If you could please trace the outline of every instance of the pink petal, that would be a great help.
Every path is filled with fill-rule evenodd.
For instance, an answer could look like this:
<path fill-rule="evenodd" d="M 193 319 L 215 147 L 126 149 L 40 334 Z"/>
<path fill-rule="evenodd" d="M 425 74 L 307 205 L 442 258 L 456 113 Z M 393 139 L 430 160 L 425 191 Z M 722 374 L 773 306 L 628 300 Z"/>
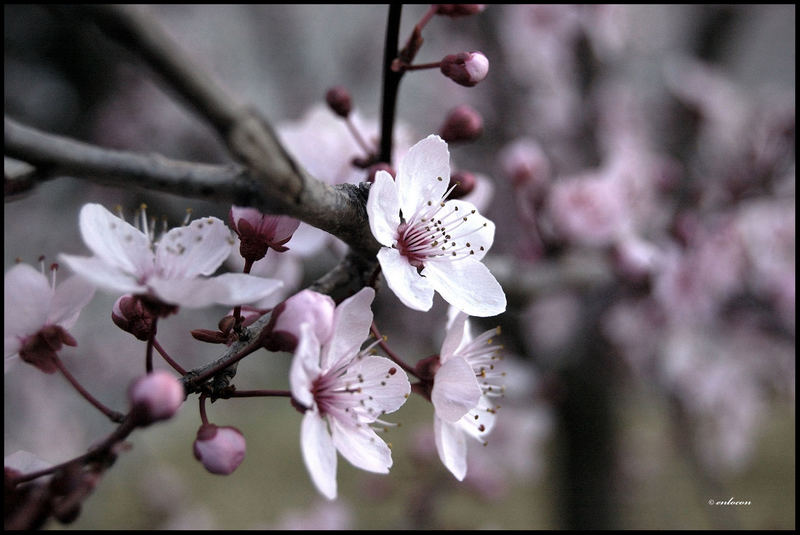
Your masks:
<path fill-rule="evenodd" d="M 230 230 L 221 220 L 213 217 L 207 217 L 192 221 L 189 225 L 172 229 L 163 236 L 158 244 L 156 254 L 156 264 L 159 278 L 170 279 L 190 278 L 200 275 L 212 275 L 229 255 L 232 249 L 233 241 Z"/>
<path fill-rule="evenodd" d="M 373 316 L 371 305 L 375 295 L 374 289 L 366 286 L 354 295 L 343 301 L 335 308 L 331 336 L 324 349 L 320 365 L 323 370 L 329 370 L 345 359 L 350 358 L 358 351 L 369 334 Z"/>
<path fill-rule="evenodd" d="M 400 206 L 398 198 L 398 192 L 394 180 L 387 171 L 379 171 L 375 176 L 375 180 L 371 187 L 366 207 L 371 231 L 379 243 L 388 247 L 392 246 L 396 240 L 397 230 L 400 223 Z"/>
<path fill-rule="evenodd" d="M 81 235 L 84 241 L 91 251 L 110 266 L 136 278 L 148 275 L 153 269 L 154 258 L 149 237 L 135 227 L 110 212 L 103 205 L 90 203 L 83 206 L 79 218 Z"/>
<path fill-rule="evenodd" d="M 351 422 L 342 422 L 337 419 L 331 419 L 331 435 L 336 449 L 352 464 L 358 468 L 375 473 L 387 473 L 392 465 L 391 450 L 369 425 L 362 424 L 358 426 Z"/>
<path fill-rule="evenodd" d="M 400 205 L 404 217 L 408 219 L 430 200 L 434 202 L 439 202 L 449 186 L 450 175 L 449 152 L 446 144 L 438 135 L 431 135 L 417 143 L 411 148 L 400 163 L 396 183 Z"/>
<path fill-rule="evenodd" d="M 472 203 L 462 200 L 451 200 L 446 202 L 444 209 L 448 214 L 456 211 L 465 215 L 467 220 L 462 220 L 447 230 L 462 247 L 469 243 L 469 250 L 474 252 L 469 257 L 474 260 L 481 260 L 486 254 L 493 244 L 495 232 L 495 224 L 481 215 Z"/>
<path fill-rule="evenodd" d="M 428 280 L 417 273 L 417 269 L 410 264 L 395 248 L 382 248 L 377 255 L 380 264 L 387 284 L 397 297 L 407 306 L 416 310 L 426 311 L 431 309 L 433 302 L 433 289 Z"/>
<path fill-rule="evenodd" d="M 22 337 L 36 333 L 45 325 L 49 306 L 53 293 L 47 278 L 39 271 L 27 264 L 16 264 L 4 275 L 4 337 L 17 336 Z"/>
<path fill-rule="evenodd" d="M 306 467 L 317 489 L 328 499 L 335 499 L 337 494 L 336 470 L 337 466 L 336 448 L 328 431 L 326 421 L 317 412 L 309 410 L 305 413 L 301 426 L 301 450 Z"/>
<path fill-rule="evenodd" d="M 307 407 L 311 407 L 314 401 L 312 393 L 313 382 L 320 376 L 319 358 L 320 348 L 319 343 L 310 324 L 305 323 L 300 326 L 300 337 L 293 357 L 289 375 L 289 379 L 292 396 L 299 402 Z"/>
<path fill-rule="evenodd" d="M 61 254 L 58 259 L 68 266 L 72 271 L 88 281 L 96 287 L 122 294 L 129 293 L 134 294 L 147 293 L 147 287 L 139 283 L 134 274 L 129 274 L 106 262 L 101 257 L 83 257 Z"/>
<path fill-rule="evenodd" d="M 156 297 L 167 303 L 181 306 L 188 308 L 201 308 L 216 304 L 231 306 L 246 304 L 262 299 L 279 289 L 282 285 L 281 281 L 236 273 L 227 273 L 213 278 L 179 279 L 168 279 L 154 278 L 149 281 L 148 285 Z"/>
<path fill-rule="evenodd" d="M 467 449 L 464 435 L 456 425 L 444 421 L 437 417 L 434 417 L 434 431 L 436 447 L 441 461 L 445 466 L 459 481 L 463 481 L 466 475 L 467 469 L 467 463 L 466 459 Z"/>
<path fill-rule="evenodd" d="M 482 393 L 473 369 L 466 360 L 455 355 L 442 364 L 435 374 L 433 388 L 431 392 L 431 399 L 437 416 L 449 422 L 456 422 L 478 403 Z"/>
<path fill-rule="evenodd" d="M 465 313 L 458 311 L 448 323 L 446 334 L 440 352 L 440 360 L 443 364 L 453 355 L 465 339 L 465 328 L 468 317 Z M 450 310 L 457 310 L 453 306 Z"/>
<path fill-rule="evenodd" d="M 72 276 L 57 286 L 50 307 L 48 318 L 49 323 L 56 324 L 66 329 L 71 328 L 76 322 L 82 309 L 90 302 L 94 295 L 96 288 L 80 276 Z"/>
<path fill-rule="evenodd" d="M 469 258 L 453 262 L 442 260 L 438 260 L 427 262 L 423 274 L 429 281 L 431 285 L 448 303 L 471 316 L 482 317 L 494 316 L 503 313 L 506 308 L 506 298 L 502 288 L 485 265 Z"/>
<path fill-rule="evenodd" d="M 411 390 L 410 383 L 406 374 L 399 366 L 387 358 L 375 356 L 366 356 L 351 365 L 349 369 L 350 375 L 361 376 L 364 380 L 362 384 L 364 392 L 369 396 L 369 406 L 377 410 L 376 419 L 382 413 L 391 413 L 400 408 L 407 400 Z"/>
<path fill-rule="evenodd" d="M 488 397 L 482 395 L 476 407 L 472 409 L 456 423 L 461 430 L 479 441 L 484 442 L 487 436 L 494 426 L 497 418 L 496 414 L 494 410 L 496 406 Z M 483 425 L 483 430 L 480 430 L 480 425 Z"/>

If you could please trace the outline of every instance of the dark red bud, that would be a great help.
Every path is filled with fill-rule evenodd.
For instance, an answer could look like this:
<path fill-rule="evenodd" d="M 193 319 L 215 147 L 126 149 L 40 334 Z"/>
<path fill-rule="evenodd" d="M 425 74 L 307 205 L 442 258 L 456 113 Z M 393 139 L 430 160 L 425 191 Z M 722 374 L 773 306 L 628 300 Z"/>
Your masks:
<path fill-rule="evenodd" d="M 476 176 L 467 171 L 460 171 L 455 173 L 451 174 L 450 181 L 450 186 L 457 185 L 450 194 L 449 198 L 454 199 L 463 198 L 474 190 L 477 182 Z"/>
<path fill-rule="evenodd" d="M 326 94 L 326 101 L 330 108 L 338 115 L 344 118 L 348 117 L 352 107 L 351 97 L 348 91 L 342 86 L 336 86 L 329 89 Z"/>
<path fill-rule="evenodd" d="M 447 143 L 472 141 L 480 137 L 483 131 L 483 121 L 481 115 L 471 107 L 466 105 L 462 105 L 455 108 L 449 113 L 439 132 L 440 135 Z"/>

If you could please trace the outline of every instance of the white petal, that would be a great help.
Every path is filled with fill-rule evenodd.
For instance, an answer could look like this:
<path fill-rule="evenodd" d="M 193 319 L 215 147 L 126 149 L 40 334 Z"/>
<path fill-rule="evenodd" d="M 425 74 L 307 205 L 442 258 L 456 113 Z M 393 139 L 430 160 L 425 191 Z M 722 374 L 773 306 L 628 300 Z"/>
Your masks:
<path fill-rule="evenodd" d="M 393 245 L 396 239 L 398 226 L 400 225 L 400 207 L 397 188 L 394 180 L 388 172 L 382 170 L 376 173 L 374 182 L 371 186 L 366 208 L 371 231 L 378 242 L 388 247 Z"/>
<path fill-rule="evenodd" d="M 156 252 L 156 264 L 160 278 L 190 278 L 199 275 L 212 275 L 222 263 L 230 254 L 233 243 L 231 232 L 222 221 L 214 217 L 205 217 L 192 221 L 189 225 L 172 229 L 163 236 L 158 244 Z"/>
<path fill-rule="evenodd" d="M 16 264 L 4 275 L 4 334 L 6 338 L 13 336 L 24 336 L 34 334 L 40 330 L 46 323 L 49 305 L 53 295 L 52 289 L 46 277 L 39 271 L 27 264 Z"/>
<path fill-rule="evenodd" d="M 455 355 L 441 365 L 435 374 L 433 387 L 431 393 L 431 399 L 437 416 L 449 422 L 456 422 L 478 404 L 482 391 L 479 385 L 473 369 L 466 360 Z"/>
<path fill-rule="evenodd" d="M 448 225 L 447 232 L 451 234 L 459 247 L 463 247 L 471 251 L 470 260 L 481 260 L 486 254 L 493 244 L 495 232 L 495 224 L 481 215 L 471 203 L 460 200 L 451 200 L 446 202 L 441 213 L 450 214 L 463 214 L 466 220 L 459 218 L 457 223 Z"/>
<path fill-rule="evenodd" d="M 427 262 L 422 274 L 428 278 L 432 287 L 450 304 L 471 316 L 482 317 L 494 316 L 503 313 L 506 308 L 506 298 L 502 288 L 494 277 L 482 263 L 468 258 L 451 262 L 437 260 Z"/>
<path fill-rule="evenodd" d="M 286 245 L 290 247 L 291 253 L 299 255 L 303 257 L 308 257 L 316 255 L 320 250 L 326 246 L 330 239 L 331 235 L 326 232 L 321 230 L 306 223 L 301 223 L 295 232 L 289 244 Z"/>
<path fill-rule="evenodd" d="M 400 408 L 408 398 L 411 390 L 410 383 L 406 374 L 399 366 L 387 358 L 375 356 L 365 356 L 349 367 L 349 374 L 363 377 L 362 387 L 365 395 L 369 396 L 369 407 L 376 410 L 375 418 L 380 417 L 380 413 L 391 413 Z"/>
<path fill-rule="evenodd" d="M 90 302 L 94 295 L 96 288 L 80 276 L 72 276 L 57 286 L 50 307 L 48 318 L 49 323 L 56 324 L 66 329 L 71 328 L 76 322 L 82 309 Z"/>
<path fill-rule="evenodd" d="M 291 363 L 289 378 L 292 395 L 296 400 L 307 407 L 311 407 L 314 401 L 311 390 L 315 379 L 319 377 L 321 372 L 319 365 L 319 355 L 320 347 L 312 328 L 311 324 L 305 323 L 300 326 L 300 337 Z"/>
<path fill-rule="evenodd" d="M 354 357 L 369 334 L 373 316 L 371 305 L 375 295 L 374 290 L 367 286 L 355 294 L 341 302 L 334 311 L 333 324 L 331 336 L 323 351 L 320 367 L 325 371 L 335 367 L 340 361 Z"/>
<path fill-rule="evenodd" d="M 110 266 L 136 277 L 148 276 L 152 272 L 154 265 L 154 258 L 149 237 L 135 227 L 110 212 L 102 205 L 91 203 L 83 206 L 79 217 L 80 229 L 83 240 L 92 252 Z"/>
<path fill-rule="evenodd" d="M 83 257 L 63 254 L 59 256 L 59 261 L 67 265 L 72 271 L 88 281 L 95 286 L 111 292 L 138 294 L 147 293 L 148 289 L 145 285 L 139 284 L 135 276 L 110 265 L 99 257 Z"/>
<path fill-rule="evenodd" d="M 456 423 L 460 429 L 477 440 L 485 442 L 486 438 L 494 426 L 497 418 L 495 411 L 496 405 L 486 396 L 481 396 L 477 406 L 471 410 Z M 480 429 L 480 425 L 483 425 L 483 430 Z"/>
<path fill-rule="evenodd" d="M 440 360 L 443 364 L 453 355 L 465 339 L 465 328 L 468 317 L 465 313 L 458 311 L 449 321 L 444 341 L 443 341 L 440 353 Z M 453 307 L 449 307 L 453 310 L 458 310 Z"/>
<path fill-rule="evenodd" d="M 434 202 L 440 202 L 442 197 L 449 187 L 450 174 L 449 153 L 446 143 L 437 135 L 430 135 L 413 146 L 408 152 L 400 163 L 396 179 L 396 185 L 401 208 L 404 217 L 408 219 L 430 200 Z"/>
<path fill-rule="evenodd" d="M 13 361 L 13 357 L 18 353 L 22 346 L 21 339 L 16 336 L 4 336 L 4 347 L 5 369 L 6 374 L 9 369 L 9 367 Z"/>
<path fill-rule="evenodd" d="M 467 450 L 465 438 L 459 427 L 454 424 L 446 422 L 437 417 L 434 417 L 434 431 L 436 447 L 441 461 L 445 466 L 459 481 L 463 481 L 466 475 L 467 469 L 467 463 L 466 458 Z"/>
<path fill-rule="evenodd" d="M 337 494 L 336 469 L 337 462 L 336 451 L 333 441 L 328 431 L 326 421 L 315 411 L 309 410 L 304 415 L 301 426 L 301 449 L 304 461 L 312 480 L 319 491 L 328 499 L 335 499 Z"/>
<path fill-rule="evenodd" d="M 416 310 L 426 311 L 431 309 L 433 302 L 433 289 L 428 280 L 418 274 L 416 269 L 394 248 L 381 248 L 377 255 L 381 267 L 388 286 L 405 305 Z"/>
<path fill-rule="evenodd" d="M 148 285 L 154 294 L 164 302 L 189 308 L 201 308 L 216 304 L 231 306 L 248 304 L 266 297 L 280 288 L 283 283 L 277 280 L 263 278 L 241 273 L 227 273 L 211 278 L 177 279 L 163 279 L 155 277 L 148 281 Z"/>
<path fill-rule="evenodd" d="M 330 421 L 333 441 L 338 451 L 353 465 L 364 470 L 377 473 L 387 473 L 392 465 L 391 450 L 372 428 L 365 424 L 354 424 L 350 422 L 342 422 L 335 418 Z"/>

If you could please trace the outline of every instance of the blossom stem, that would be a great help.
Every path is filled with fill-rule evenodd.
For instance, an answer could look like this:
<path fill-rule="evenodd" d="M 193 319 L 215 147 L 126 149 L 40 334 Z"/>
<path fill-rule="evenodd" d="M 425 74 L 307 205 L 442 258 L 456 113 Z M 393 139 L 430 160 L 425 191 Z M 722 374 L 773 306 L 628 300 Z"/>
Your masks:
<path fill-rule="evenodd" d="M 188 372 L 183 368 L 175 361 L 171 358 L 157 340 L 153 336 L 153 345 L 154 347 L 169 365 L 173 367 L 179 374 L 184 375 Z"/>
<path fill-rule="evenodd" d="M 404 73 L 392 70 L 392 63 L 398 55 L 398 41 L 402 8 L 402 4 L 390 4 L 387 24 L 383 68 L 383 79 L 381 133 L 379 157 L 379 161 L 391 163 L 393 133 L 397 99 L 399 84 Z"/>
<path fill-rule="evenodd" d="M 152 331 L 149 336 L 147 341 L 146 352 L 146 371 L 148 374 L 153 372 L 153 351 L 155 338 L 157 330 L 156 325 L 158 319 L 154 319 L 153 324 Z"/>
<path fill-rule="evenodd" d="M 237 390 L 225 395 L 225 397 L 238 397 L 242 398 L 249 397 L 292 397 L 291 391 L 287 390 Z"/>
<path fill-rule="evenodd" d="M 235 307 L 233 311 L 234 323 L 234 330 L 237 329 L 241 322 L 241 305 Z M 243 271 L 244 274 L 249 274 L 252 268 L 253 263 L 254 263 L 252 259 L 249 258 L 245 260 Z M 269 249 L 267 249 L 268 254 Z"/>
<path fill-rule="evenodd" d="M 55 356 L 54 363 L 62 374 L 78 392 L 83 397 L 112 421 L 116 423 L 122 422 L 125 417 L 125 415 L 110 409 L 98 400 L 88 392 L 66 368 L 61 359 Z"/>
<path fill-rule="evenodd" d="M 124 416 L 119 425 L 107 438 L 87 452 L 75 458 L 47 468 L 26 474 L 21 475 L 13 479 L 13 484 L 18 484 L 33 480 L 56 472 L 72 464 L 79 463 L 86 463 L 95 459 L 109 452 L 115 444 L 125 439 L 137 426 L 134 418 L 130 418 L 130 414 Z"/>
<path fill-rule="evenodd" d="M 373 156 L 374 152 L 374 148 L 371 148 L 364 138 L 360 133 L 353 122 L 350 116 L 345 118 L 345 122 L 351 134 L 355 140 L 361 147 L 365 152 L 367 157 Z"/>
<path fill-rule="evenodd" d="M 437 62 L 434 62 L 422 64 L 412 65 L 406 63 L 400 62 L 396 63 L 397 68 L 403 71 L 409 71 L 418 70 L 431 69 L 435 68 L 437 69 L 441 68 L 441 61 Z"/>
<path fill-rule="evenodd" d="M 204 393 L 199 396 L 199 413 L 203 424 L 209 424 L 206 411 L 205 402 L 207 395 Z"/>
<path fill-rule="evenodd" d="M 429 7 L 428 11 L 427 11 L 416 25 L 416 28 L 420 33 L 422 30 L 430 20 L 437 12 L 437 5 L 434 4 Z"/>
<path fill-rule="evenodd" d="M 414 368 L 410 366 L 397 356 L 389 347 L 386 343 L 386 339 L 382 336 L 374 322 L 370 326 L 371 331 L 378 341 L 378 344 L 384 351 L 391 360 L 397 364 L 408 373 L 421 380 L 421 377 L 416 372 Z"/>

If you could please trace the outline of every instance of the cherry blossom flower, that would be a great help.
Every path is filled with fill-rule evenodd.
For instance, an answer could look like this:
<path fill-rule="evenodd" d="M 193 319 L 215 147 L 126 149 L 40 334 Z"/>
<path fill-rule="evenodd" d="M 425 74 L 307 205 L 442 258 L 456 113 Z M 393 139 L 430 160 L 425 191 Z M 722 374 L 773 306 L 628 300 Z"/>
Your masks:
<path fill-rule="evenodd" d="M 377 255 L 388 285 L 405 305 L 416 310 L 428 311 L 432 306 L 434 289 L 450 304 L 472 316 L 493 316 L 505 311 L 506 299 L 502 288 L 481 260 L 493 243 L 495 227 L 493 223 L 478 213 L 474 205 L 463 200 L 447 200 L 450 173 L 448 145 L 438 136 L 432 135 L 413 146 L 401 162 L 396 181 L 386 171 L 379 171 L 371 188 L 367 208 L 372 233 L 383 246 Z"/>
<path fill-rule="evenodd" d="M 82 309 L 87 305 L 94 295 L 95 288 L 81 278 L 74 275 L 56 286 L 54 265 L 51 281 L 41 272 L 27 264 L 17 264 L 6 273 L 4 280 L 4 369 L 8 371 L 8 366 L 17 354 L 25 361 L 50 374 L 56 370 L 52 357 L 65 344 L 73 346 L 77 345 L 73 337 L 67 332 L 76 322 Z"/>
<path fill-rule="evenodd" d="M 497 380 L 504 375 L 496 369 L 495 364 L 500 358 L 496 348 L 492 347 L 492 337 L 498 333 L 497 328 L 487 331 L 477 337 L 472 337 L 467 315 L 462 312 L 458 312 L 451 317 L 439 357 L 439 367 L 434 374 L 434 381 L 430 397 L 435 409 L 434 428 L 436 447 L 441 461 L 459 481 L 463 480 L 467 471 L 467 446 L 465 437 L 470 436 L 482 442 L 495 424 L 497 406 L 491 398 L 502 395 L 504 388 Z"/>
<path fill-rule="evenodd" d="M 317 339 L 313 325 L 307 322 L 302 324 L 300 340 L 296 349 L 290 372 L 291 391 L 295 401 L 307 407 L 301 426 L 301 447 L 305 464 L 316 487 L 329 500 L 337 496 L 336 472 L 337 450 L 354 466 L 371 472 L 387 473 L 392 465 L 391 450 L 378 436 L 370 424 L 388 425 L 379 419 L 383 414 L 395 411 L 404 403 L 410 392 L 410 384 L 405 373 L 389 359 L 368 354 L 369 348 L 361 350 L 361 345 L 368 335 L 373 316 L 370 308 L 375 290 L 365 288 L 340 304 L 335 310 L 332 333 L 327 341 L 321 342 Z"/>
<path fill-rule="evenodd" d="M 163 303 L 191 308 L 202 308 L 213 304 L 238 305 L 262 299 L 282 286 L 282 282 L 239 273 L 227 273 L 214 277 L 210 277 L 230 254 L 233 241 L 230 231 L 221 220 L 210 216 L 196 220 L 187 225 L 169 230 L 155 243 L 152 232 L 148 232 L 147 223 L 143 214 L 141 231 L 98 204 L 85 204 L 80 213 L 80 229 L 84 241 L 95 256 L 85 257 L 62 255 L 61 259 L 77 273 L 98 286 L 108 290 L 148 296 Z"/>
<path fill-rule="evenodd" d="M 253 208 L 232 206 L 229 212 L 229 220 L 235 232 L 240 237 L 240 253 L 242 257 L 253 262 L 260 260 L 265 256 L 270 248 L 278 252 L 284 252 L 290 249 L 284 245 L 292 238 L 294 232 L 300 224 L 299 220 L 286 216 L 264 214 Z"/>

